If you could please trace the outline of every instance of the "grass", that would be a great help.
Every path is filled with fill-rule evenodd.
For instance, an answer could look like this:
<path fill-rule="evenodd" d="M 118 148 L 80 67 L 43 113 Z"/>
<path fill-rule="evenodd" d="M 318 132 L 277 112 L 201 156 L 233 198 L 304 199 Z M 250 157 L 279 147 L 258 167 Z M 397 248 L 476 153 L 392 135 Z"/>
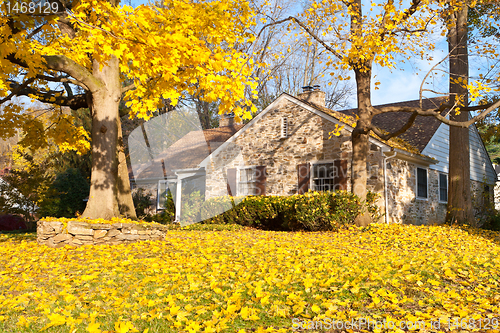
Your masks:
<path fill-rule="evenodd" d="M 251 229 L 223 230 L 228 227 L 212 226 L 210 230 L 192 230 L 202 226 L 192 226 L 186 230 L 169 230 L 166 241 L 146 242 L 123 245 L 51 249 L 37 244 L 33 234 L 0 234 L 0 332 L 9 332 L 293 332 L 293 327 L 311 328 L 323 323 L 323 329 L 307 331 L 338 332 L 328 327 L 331 320 L 350 321 L 371 320 L 372 327 L 363 326 L 366 331 L 403 332 L 396 329 L 384 329 L 383 321 L 397 325 L 420 322 L 427 326 L 415 332 L 459 331 L 457 325 L 469 329 L 473 323 L 481 333 L 500 322 L 500 235 L 496 232 L 435 226 L 373 225 L 364 229 L 353 228 L 335 233 L 292 233 L 260 231 Z M 440 330 L 435 328 L 436 321 L 440 323 Z"/>

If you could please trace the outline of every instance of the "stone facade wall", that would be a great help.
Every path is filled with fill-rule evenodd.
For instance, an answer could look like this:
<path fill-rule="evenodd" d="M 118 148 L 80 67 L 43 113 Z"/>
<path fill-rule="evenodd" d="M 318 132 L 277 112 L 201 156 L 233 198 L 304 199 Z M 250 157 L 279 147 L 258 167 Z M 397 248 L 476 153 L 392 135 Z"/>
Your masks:
<path fill-rule="evenodd" d="M 395 159 L 390 159 L 387 166 L 388 186 L 388 209 L 389 223 L 401 223 L 421 225 L 424 224 L 430 225 L 435 224 L 440 224 L 445 222 L 447 210 L 447 202 L 439 202 L 439 172 L 430 168 L 427 169 L 428 181 L 428 198 L 424 199 L 416 198 L 416 167 L 426 168 L 406 161 Z M 473 204 L 475 210 L 476 218 L 481 218 L 481 214 L 489 204 L 485 198 L 484 183 L 471 180 Z M 491 200 L 493 193 L 493 186 L 490 186 L 489 200 Z"/>
<path fill-rule="evenodd" d="M 228 143 L 227 147 L 218 154 L 212 157 L 211 161 L 206 170 L 206 198 L 227 195 L 227 169 L 248 166 L 266 166 L 266 195 L 292 195 L 298 192 L 298 182 L 297 165 L 307 162 L 330 161 L 341 159 L 347 160 L 347 177 L 350 178 L 352 148 L 351 133 L 345 129 L 341 130 L 340 136 L 329 136 L 336 127 L 333 123 L 311 112 L 305 111 L 301 107 L 284 99 L 275 109 L 268 112 L 233 141 Z M 368 189 L 382 194 L 378 204 L 384 205 L 383 194 L 384 186 L 382 154 L 378 146 L 371 144 L 368 159 Z M 288 119 L 288 127 L 289 137 L 280 139 L 281 129 L 281 121 L 284 116 Z M 347 185 L 349 192 L 352 188 L 349 179 Z"/>
<path fill-rule="evenodd" d="M 471 191 L 472 203 L 474 211 L 474 215 L 476 219 L 481 223 L 487 218 L 489 214 L 492 214 L 495 208 L 495 184 L 484 184 L 486 183 L 471 180 Z M 485 187 L 488 186 L 488 188 Z"/>
<path fill-rule="evenodd" d="M 58 221 L 38 221 L 37 228 L 37 243 L 52 247 L 62 247 L 66 245 L 73 246 L 107 244 L 112 245 L 139 241 L 152 240 L 164 240 L 168 228 L 163 225 L 157 224 L 115 223 L 111 224 L 97 223 L 90 223 L 75 221 L 70 221 L 65 224 Z"/>
<path fill-rule="evenodd" d="M 428 199 L 421 199 L 416 197 L 416 167 L 426 168 L 403 160 L 395 159 L 389 159 L 387 166 L 388 188 L 388 211 L 389 223 L 402 223 L 419 225 L 426 224 L 437 224 L 445 222 L 446 212 L 446 203 L 439 202 L 439 171 L 427 168 L 428 194 Z"/>

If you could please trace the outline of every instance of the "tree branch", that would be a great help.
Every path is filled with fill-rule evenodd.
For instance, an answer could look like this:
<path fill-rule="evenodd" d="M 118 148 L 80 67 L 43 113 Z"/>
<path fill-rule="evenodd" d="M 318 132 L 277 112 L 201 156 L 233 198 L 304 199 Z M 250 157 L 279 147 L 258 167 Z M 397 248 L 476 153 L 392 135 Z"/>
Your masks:
<path fill-rule="evenodd" d="M 130 84 L 124 87 L 122 87 L 121 92 L 122 94 L 130 90 L 132 90 L 136 88 L 135 83 L 131 83 L 133 84 Z"/>
<path fill-rule="evenodd" d="M 87 99 L 86 98 L 86 94 L 82 94 L 71 96 L 63 96 L 61 92 L 53 92 L 53 93 L 38 91 L 30 87 L 26 86 L 22 87 L 22 85 L 17 86 L 13 83 L 10 85 L 15 87 L 17 96 L 23 96 L 34 97 L 39 101 L 44 103 L 53 104 L 70 107 L 71 109 L 76 110 L 80 108 L 84 108 L 88 107 Z"/>
<path fill-rule="evenodd" d="M 14 88 L 8 96 L 0 100 L 0 105 L 7 101 L 11 100 L 12 98 L 18 94 L 21 90 L 25 88 L 35 80 L 35 78 L 31 78 Z"/>
<path fill-rule="evenodd" d="M 342 60 L 342 55 L 328 45 L 320 38 L 314 33 L 304 24 L 299 20 L 296 18 L 292 16 L 288 17 L 294 21 L 314 39 L 318 42 L 327 50 L 333 54 L 340 60 Z"/>
<path fill-rule="evenodd" d="M 67 78 L 61 77 L 54 77 L 46 75 L 37 75 L 36 78 L 42 80 L 54 82 L 69 83 L 83 87 L 83 85 L 79 82 L 75 80 Z"/>
<path fill-rule="evenodd" d="M 412 126 L 418 114 L 417 112 L 413 112 L 407 122 L 398 130 L 392 133 L 384 133 L 381 131 L 376 127 L 372 125 L 371 128 L 372 131 L 383 140 L 388 140 L 393 137 L 397 136 L 405 132 Z"/>
<path fill-rule="evenodd" d="M 410 7 L 406 10 L 402 18 L 403 22 L 404 21 L 406 20 L 416 12 L 421 2 L 421 0 L 413 0 L 411 3 Z"/>
<path fill-rule="evenodd" d="M 279 24 L 289 21 L 294 21 L 308 34 L 314 39 L 318 42 L 327 50 L 333 54 L 341 61 L 342 57 L 339 53 L 329 46 L 320 38 L 314 33 L 303 23 L 295 17 L 291 16 L 288 16 L 290 17 L 275 22 L 264 25 L 258 34 L 256 38 L 257 39 L 258 39 L 263 31 L 268 27 Z"/>
<path fill-rule="evenodd" d="M 74 61 L 62 55 L 50 55 L 46 56 L 43 56 L 46 62 L 47 68 L 54 70 L 63 72 L 69 75 L 82 85 L 88 89 L 92 93 L 96 91 L 102 87 L 103 83 L 99 80 L 94 77 L 88 69 Z"/>
<path fill-rule="evenodd" d="M 458 121 L 452 121 L 441 115 L 442 110 L 443 111 L 450 106 L 444 103 L 439 106 L 441 107 L 434 109 L 428 109 L 424 110 L 419 107 L 385 107 L 377 108 L 375 114 L 390 112 L 413 112 L 407 123 L 396 132 L 386 134 L 380 131 L 379 129 L 372 126 L 371 130 L 377 135 L 384 140 L 387 140 L 403 133 L 412 125 L 417 115 L 424 116 L 432 116 L 434 117 L 443 123 L 451 126 L 463 128 L 467 128 L 474 123 L 483 119 L 492 111 L 500 106 L 500 99 L 497 102 L 484 105 L 462 108 L 464 112 L 480 110 L 483 109 L 483 112 L 467 121 L 462 122 Z"/>
<path fill-rule="evenodd" d="M 498 101 L 492 104 L 488 107 L 482 112 L 478 115 L 465 122 L 452 121 L 440 115 L 432 114 L 426 114 L 426 112 L 419 113 L 420 115 L 427 116 L 433 116 L 435 117 L 442 122 L 448 125 L 457 127 L 466 128 L 473 124 L 474 123 L 483 119 L 492 111 L 497 108 L 500 107 L 500 100 L 498 100 Z M 472 107 L 477 109 L 477 108 L 481 106 L 476 106 L 478 107 Z M 465 111 L 469 108 L 464 108 Z"/>
<path fill-rule="evenodd" d="M 75 79 L 73 83 L 83 87 L 93 93 L 102 87 L 102 82 L 94 77 L 88 69 L 63 55 L 44 55 L 43 57 L 46 63 L 46 68 L 52 70 L 63 72 L 67 74 Z M 27 62 L 16 57 L 14 53 L 12 53 L 6 56 L 6 59 L 13 63 L 25 68 L 30 68 Z"/>

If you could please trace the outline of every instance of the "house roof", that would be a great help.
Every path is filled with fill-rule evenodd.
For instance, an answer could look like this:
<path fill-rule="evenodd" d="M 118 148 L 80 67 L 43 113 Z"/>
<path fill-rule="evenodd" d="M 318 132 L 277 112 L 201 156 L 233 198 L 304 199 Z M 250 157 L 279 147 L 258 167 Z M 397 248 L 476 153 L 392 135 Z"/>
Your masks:
<path fill-rule="evenodd" d="M 174 143 L 165 151 L 158 156 L 136 175 L 135 179 L 160 179 L 166 176 L 174 176 L 174 170 L 197 168 L 214 151 L 234 136 L 244 125 L 233 125 L 210 129 L 190 132 Z M 387 141 L 381 139 L 372 132 L 371 136 L 380 142 L 388 145 L 422 157 L 421 153 L 440 125 L 440 121 L 432 117 L 426 117 L 418 116 L 413 126 L 398 138 L 393 138 Z M 355 126 L 356 109 L 336 111 L 314 103 L 303 100 L 285 93 L 281 96 L 287 96 L 327 115 L 351 127 Z M 398 129 L 405 124 L 411 114 L 407 112 L 391 112 L 377 115 L 373 119 L 373 124 L 382 130 L 390 132 Z M 444 101 L 445 97 L 440 97 L 423 100 L 423 108 L 436 108 Z M 379 105 L 382 106 L 419 106 L 419 101 L 404 102 Z M 255 119 L 249 125 L 259 119 Z"/>
<path fill-rule="evenodd" d="M 421 154 L 441 123 L 438 119 L 430 116 L 428 117 L 418 116 L 411 128 L 401 135 L 387 140 L 382 140 L 372 132 L 371 136 L 394 148 L 402 149 L 413 154 Z M 373 125 L 386 132 L 394 132 L 403 126 L 411 116 L 411 112 L 389 112 L 374 116 L 372 120 Z M 356 122 L 357 108 L 336 111 L 314 103 L 289 95 L 314 108 L 325 113 L 350 126 L 355 128 Z M 426 109 L 438 108 L 441 103 L 445 101 L 446 97 L 436 97 L 422 100 L 422 107 Z M 418 100 L 410 101 L 386 104 L 374 106 L 375 108 L 392 106 L 407 107 L 416 107 L 420 105 Z"/>
<path fill-rule="evenodd" d="M 420 154 L 425 148 L 440 125 L 440 121 L 434 117 L 430 116 L 426 117 L 422 116 L 417 116 L 412 126 L 405 132 L 399 136 L 399 138 L 406 141 L 413 147 L 417 148 Z M 411 115 L 411 112 L 389 112 L 374 116 L 372 120 L 373 125 L 384 131 L 391 133 L 399 129 L 407 122 Z M 436 97 L 422 100 L 422 109 L 429 109 L 438 108 L 442 103 L 446 101 L 446 97 Z M 416 107 L 420 106 L 419 100 L 400 102 L 374 106 L 375 108 L 382 107 Z M 353 117 L 356 113 L 356 109 L 338 111 L 342 113 Z"/>
<path fill-rule="evenodd" d="M 139 179 L 164 178 L 164 176 L 174 176 L 174 170 L 196 168 L 203 160 L 244 126 L 245 125 L 232 125 L 211 129 L 195 131 L 191 131 L 173 144 L 165 151 L 160 154 L 142 171 L 134 178 Z"/>

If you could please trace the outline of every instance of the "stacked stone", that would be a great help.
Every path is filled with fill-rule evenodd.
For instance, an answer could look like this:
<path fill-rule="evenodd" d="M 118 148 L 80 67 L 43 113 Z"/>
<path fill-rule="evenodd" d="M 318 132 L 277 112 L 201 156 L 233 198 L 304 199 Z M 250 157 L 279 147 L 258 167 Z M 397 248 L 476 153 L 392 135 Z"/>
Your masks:
<path fill-rule="evenodd" d="M 164 240 L 168 227 L 158 224 L 113 223 L 113 224 L 90 223 L 75 221 L 68 221 L 66 229 L 63 223 L 56 221 L 38 221 L 37 226 L 37 240 L 39 244 L 43 244 L 52 247 L 62 247 L 66 245 L 74 246 L 108 244 L 112 245 L 149 240 Z"/>

